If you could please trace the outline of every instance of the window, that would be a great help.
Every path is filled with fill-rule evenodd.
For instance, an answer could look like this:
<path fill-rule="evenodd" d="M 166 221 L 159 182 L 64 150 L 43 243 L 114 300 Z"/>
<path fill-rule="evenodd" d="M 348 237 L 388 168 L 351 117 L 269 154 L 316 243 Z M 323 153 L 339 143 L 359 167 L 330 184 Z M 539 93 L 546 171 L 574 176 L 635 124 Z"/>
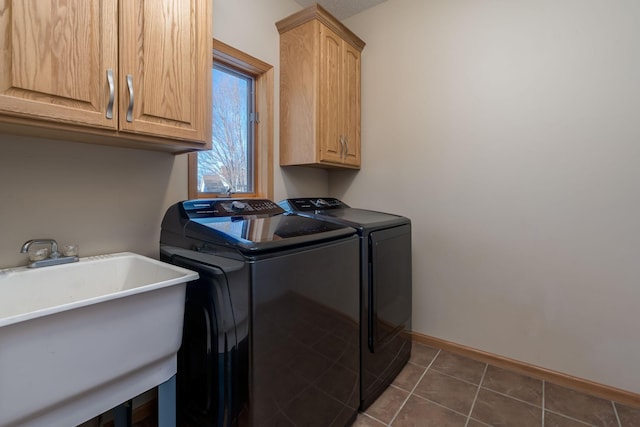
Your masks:
<path fill-rule="evenodd" d="M 273 67 L 214 39 L 213 44 L 213 59 L 214 65 L 212 70 L 213 92 L 213 115 L 212 150 L 189 154 L 189 198 L 197 198 L 225 197 L 230 194 L 239 197 L 249 197 L 272 198 L 273 192 Z"/>

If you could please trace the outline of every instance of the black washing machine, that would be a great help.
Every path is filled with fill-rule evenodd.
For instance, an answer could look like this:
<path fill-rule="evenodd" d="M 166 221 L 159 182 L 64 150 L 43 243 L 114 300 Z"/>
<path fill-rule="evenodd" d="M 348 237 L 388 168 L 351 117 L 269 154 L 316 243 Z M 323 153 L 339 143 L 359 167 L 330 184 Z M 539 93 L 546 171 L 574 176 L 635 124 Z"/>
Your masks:
<path fill-rule="evenodd" d="M 178 426 L 347 426 L 356 419 L 359 402 L 359 296 L 358 239 L 355 228 L 289 214 L 270 200 L 211 199 L 184 201 L 171 206 L 164 216 L 160 238 L 161 260 L 198 271 L 201 278 L 187 285 L 183 339 L 178 355 L 177 392 Z"/>
<path fill-rule="evenodd" d="M 361 314 L 360 318 L 361 330 L 360 344 L 361 354 L 361 384 L 360 409 L 364 411 L 387 388 L 409 360 L 411 352 L 412 278 L 411 243 L 411 222 L 407 217 L 369 210 L 352 208 L 336 198 L 295 198 L 282 201 L 278 204 L 286 210 L 306 217 L 318 219 L 357 228 L 360 240 L 361 290 Z"/>

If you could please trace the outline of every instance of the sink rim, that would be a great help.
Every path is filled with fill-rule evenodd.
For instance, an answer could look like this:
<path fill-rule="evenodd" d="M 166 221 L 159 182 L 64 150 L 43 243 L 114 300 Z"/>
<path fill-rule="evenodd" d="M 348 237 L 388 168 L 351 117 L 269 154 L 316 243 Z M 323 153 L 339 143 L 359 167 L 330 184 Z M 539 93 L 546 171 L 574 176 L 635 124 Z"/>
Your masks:
<path fill-rule="evenodd" d="M 77 263 L 55 265 L 36 269 L 25 267 L 19 267 L 0 269 L 0 278 L 5 274 L 11 275 L 18 274 L 33 274 L 60 269 L 72 269 L 82 264 L 107 262 L 123 258 L 136 259 L 179 273 L 179 277 L 121 290 L 65 303 L 12 315 L 0 318 L 0 328 L 53 314 L 120 298 L 195 280 L 199 277 L 199 273 L 132 252 L 120 252 L 108 254 L 91 256 L 79 258 Z"/>

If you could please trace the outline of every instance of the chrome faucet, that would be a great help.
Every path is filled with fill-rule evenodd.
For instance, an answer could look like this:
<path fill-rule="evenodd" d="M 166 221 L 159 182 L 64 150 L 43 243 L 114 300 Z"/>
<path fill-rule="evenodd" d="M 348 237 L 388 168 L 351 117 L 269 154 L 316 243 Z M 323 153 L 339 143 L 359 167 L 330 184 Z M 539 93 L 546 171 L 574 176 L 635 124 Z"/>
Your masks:
<path fill-rule="evenodd" d="M 51 244 L 51 253 L 49 257 L 53 258 L 57 258 L 60 254 L 58 252 L 58 246 L 57 242 L 53 239 L 35 239 L 25 242 L 23 245 L 20 252 L 23 253 L 27 253 L 31 245 L 36 244 Z"/>
<path fill-rule="evenodd" d="M 58 243 L 53 239 L 33 239 L 24 243 L 21 249 L 20 253 L 28 253 L 30 247 L 34 244 L 49 244 L 51 247 L 51 252 L 49 256 L 43 259 L 32 261 L 28 264 L 28 267 L 33 268 L 76 262 L 79 260 L 78 256 L 62 256 L 58 251 Z"/>

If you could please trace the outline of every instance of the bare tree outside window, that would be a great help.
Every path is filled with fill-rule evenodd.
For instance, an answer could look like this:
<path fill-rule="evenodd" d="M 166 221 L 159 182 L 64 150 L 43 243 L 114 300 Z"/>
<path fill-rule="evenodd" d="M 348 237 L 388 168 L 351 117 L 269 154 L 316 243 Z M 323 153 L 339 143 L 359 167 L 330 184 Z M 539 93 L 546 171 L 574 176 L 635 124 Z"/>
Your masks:
<path fill-rule="evenodd" d="M 213 119 L 212 146 L 211 150 L 198 153 L 198 191 L 205 193 L 242 193 L 254 191 L 253 187 L 252 144 L 253 138 L 251 122 L 253 87 L 253 78 L 214 64 L 212 76 L 213 82 Z"/>
<path fill-rule="evenodd" d="M 188 194 L 190 199 L 225 197 L 230 196 L 229 191 L 236 197 L 247 198 L 269 198 L 273 196 L 273 134 L 274 70 L 272 66 L 213 38 L 212 97 L 212 150 L 192 152 L 188 156 Z M 258 119 L 257 107 L 261 108 L 259 121 Z"/>

